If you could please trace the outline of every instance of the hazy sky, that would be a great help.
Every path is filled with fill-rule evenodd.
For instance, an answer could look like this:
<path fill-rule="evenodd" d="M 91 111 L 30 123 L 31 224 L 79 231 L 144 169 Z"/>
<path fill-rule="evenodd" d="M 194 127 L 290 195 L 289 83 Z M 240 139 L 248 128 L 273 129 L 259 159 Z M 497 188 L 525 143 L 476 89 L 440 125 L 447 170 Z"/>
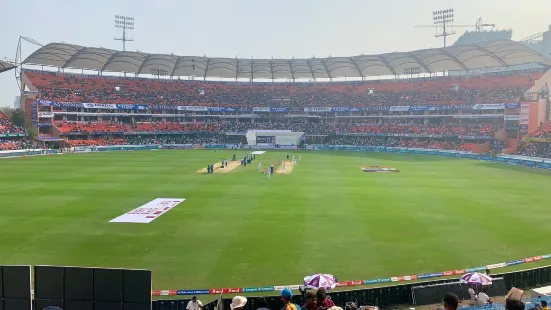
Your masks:
<path fill-rule="evenodd" d="M 27 36 L 43 44 L 58 42 L 122 49 L 121 42 L 112 40 L 121 33 L 114 26 L 114 14 L 133 16 L 136 20 L 136 29 L 130 32 L 135 41 L 128 43 L 127 50 L 138 50 L 145 52 L 208 56 L 257 58 L 346 56 L 410 50 L 442 46 L 442 40 L 434 38 L 434 28 L 414 28 L 415 25 L 432 25 L 432 10 L 454 8 L 456 24 L 474 25 L 479 16 L 487 22 L 496 24 L 497 28 L 513 28 L 513 39 L 519 40 L 536 33 L 546 31 L 551 23 L 551 0 L 380 0 L 280 0 L 275 1 L 249 0 L 98 0 L 91 1 L 71 0 L 2 0 L 0 23 L 0 59 L 14 60 L 19 36 Z M 0 74 L 0 106 L 11 106 L 18 91 L 13 71 Z M 24 42 L 23 57 L 27 56 L 38 47 Z M 465 28 L 457 28 L 458 34 L 450 39 L 452 43 Z"/>

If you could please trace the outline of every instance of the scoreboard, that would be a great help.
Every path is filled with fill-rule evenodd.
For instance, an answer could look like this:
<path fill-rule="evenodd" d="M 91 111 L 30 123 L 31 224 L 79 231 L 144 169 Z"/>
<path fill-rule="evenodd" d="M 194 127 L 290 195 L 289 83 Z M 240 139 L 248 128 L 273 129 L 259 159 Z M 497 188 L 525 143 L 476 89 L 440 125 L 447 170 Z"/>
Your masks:
<path fill-rule="evenodd" d="M 256 143 L 259 144 L 275 144 L 275 136 L 256 136 Z"/>

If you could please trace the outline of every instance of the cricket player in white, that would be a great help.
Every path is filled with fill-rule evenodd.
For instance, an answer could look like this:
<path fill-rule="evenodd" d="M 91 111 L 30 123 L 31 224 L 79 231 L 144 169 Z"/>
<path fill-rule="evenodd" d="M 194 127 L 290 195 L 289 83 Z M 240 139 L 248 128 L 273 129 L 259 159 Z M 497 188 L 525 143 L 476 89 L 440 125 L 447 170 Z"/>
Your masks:
<path fill-rule="evenodd" d="M 283 174 L 285 174 L 286 170 L 286 164 L 287 163 L 283 162 L 282 167 Z"/>
<path fill-rule="evenodd" d="M 302 155 L 300 153 L 298 159 L 300 163 L 301 159 Z"/>
<path fill-rule="evenodd" d="M 261 171 L 262 163 L 260 162 L 258 162 L 258 171 L 260 172 Z"/>
<path fill-rule="evenodd" d="M 296 161 L 297 162 L 295 157 L 293 157 L 293 165 L 296 165 Z"/>
<path fill-rule="evenodd" d="M 267 175 L 268 175 L 268 179 L 272 178 L 271 177 L 271 170 L 272 169 L 268 168 Z"/>

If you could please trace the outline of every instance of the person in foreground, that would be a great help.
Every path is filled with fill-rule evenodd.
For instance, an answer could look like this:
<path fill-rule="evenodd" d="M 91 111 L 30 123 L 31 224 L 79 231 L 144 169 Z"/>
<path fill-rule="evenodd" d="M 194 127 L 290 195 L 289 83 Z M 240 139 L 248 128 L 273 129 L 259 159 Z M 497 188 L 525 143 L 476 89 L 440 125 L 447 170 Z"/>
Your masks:
<path fill-rule="evenodd" d="M 230 305 L 231 310 L 239 310 L 243 308 L 246 304 L 247 300 L 245 297 L 241 296 L 236 296 L 232 299 L 232 303 Z"/>
<path fill-rule="evenodd" d="M 548 304 L 546 300 L 541 300 L 541 305 L 537 304 L 536 303 L 534 308 L 531 309 L 547 310 L 549 310 Z"/>
<path fill-rule="evenodd" d="M 201 301 L 196 298 L 198 297 L 194 296 L 193 296 L 191 301 L 189 301 L 186 307 L 186 310 L 201 310 L 203 307 L 203 305 Z"/>
<path fill-rule="evenodd" d="M 457 295 L 453 293 L 445 293 L 443 297 L 443 301 L 444 309 L 447 310 L 456 310 L 458 307 L 459 303 L 459 299 Z"/>
<path fill-rule="evenodd" d="M 334 302 L 329 298 L 326 295 L 325 290 L 321 289 L 318 289 L 317 293 L 316 291 L 317 302 L 317 306 L 318 310 L 320 308 L 327 309 L 332 307 L 335 306 Z"/>
<path fill-rule="evenodd" d="M 520 300 L 511 298 L 507 298 L 505 302 L 505 309 L 508 310 L 524 310 L 525 308 L 525 303 Z"/>
<path fill-rule="evenodd" d="M 305 299 L 305 303 L 302 307 L 303 310 L 316 310 L 317 308 L 316 290 L 307 290 L 304 295 Z"/>
<path fill-rule="evenodd" d="M 300 306 L 296 305 L 297 304 L 292 303 L 292 296 L 293 296 L 292 292 L 289 288 L 285 288 L 285 289 L 281 291 L 281 299 L 284 304 L 284 307 L 280 310 L 301 310 Z"/>

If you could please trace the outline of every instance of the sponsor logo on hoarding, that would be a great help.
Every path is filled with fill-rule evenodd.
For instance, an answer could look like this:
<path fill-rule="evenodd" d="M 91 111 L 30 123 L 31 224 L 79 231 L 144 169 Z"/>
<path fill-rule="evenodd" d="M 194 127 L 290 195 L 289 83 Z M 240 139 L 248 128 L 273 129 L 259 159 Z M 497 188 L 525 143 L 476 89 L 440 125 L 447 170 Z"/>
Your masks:
<path fill-rule="evenodd" d="M 207 107 L 199 106 L 177 106 L 177 109 L 181 111 L 208 111 L 208 109 Z"/>
<path fill-rule="evenodd" d="M 389 111 L 394 112 L 405 112 L 409 111 L 410 107 L 411 106 L 391 106 L 389 110 Z"/>
<path fill-rule="evenodd" d="M 205 295 L 210 293 L 210 290 L 177 290 L 177 295 Z"/>
<path fill-rule="evenodd" d="M 185 200 L 181 198 L 158 198 L 148 203 L 130 211 L 108 222 L 129 223 L 149 223 L 167 212 Z"/>
<path fill-rule="evenodd" d="M 304 108 L 304 112 L 331 112 L 332 110 L 332 108 L 330 107 L 312 107 L 310 108 Z"/>
<path fill-rule="evenodd" d="M 298 290 L 300 286 L 301 285 L 289 285 L 285 286 L 275 286 L 274 289 L 275 291 L 279 291 L 284 289 L 287 288 L 291 289 L 292 290 Z"/>
<path fill-rule="evenodd" d="M 242 292 L 269 292 L 274 291 L 274 287 L 272 286 L 263 286 L 265 287 L 260 287 L 244 288 L 243 287 Z"/>
<path fill-rule="evenodd" d="M 115 104 L 110 104 L 92 103 L 84 103 L 82 104 L 84 108 L 97 109 L 117 109 L 117 105 Z"/>
<path fill-rule="evenodd" d="M 41 118 L 53 118 L 54 116 L 55 115 L 51 112 L 38 112 L 38 117 Z"/>
<path fill-rule="evenodd" d="M 504 115 L 504 120 L 509 121 L 513 121 L 518 120 L 516 121 L 520 120 L 520 115 Z"/>
<path fill-rule="evenodd" d="M 271 111 L 270 107 L 253 107 L 253 112 L 269 112 Z"/>
<path fill-rule="evenodd" d="M 506 262 L 507 267 L 508 266 L 520 264 L 525 263 L 525 260 L 516 260 L 512 261 Z"/>
<path fill-rule="evenodd" d="M 502 104 L 475 104 L 473 108 L 473 109 L 478 110 L 482 110 L 499 109 L 503 109 L 505 108 L 505 104 L 501 103 Z"/>
<path fill-rule="evenodd" d="M 497 263 L 499 264 L 495 264 L 487 265 L 486 268 L 488 269 L 492 269 L 506 267 L 506 264 L 504 263 Z"/>

